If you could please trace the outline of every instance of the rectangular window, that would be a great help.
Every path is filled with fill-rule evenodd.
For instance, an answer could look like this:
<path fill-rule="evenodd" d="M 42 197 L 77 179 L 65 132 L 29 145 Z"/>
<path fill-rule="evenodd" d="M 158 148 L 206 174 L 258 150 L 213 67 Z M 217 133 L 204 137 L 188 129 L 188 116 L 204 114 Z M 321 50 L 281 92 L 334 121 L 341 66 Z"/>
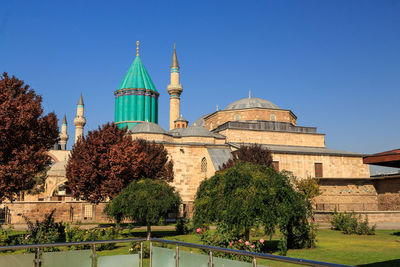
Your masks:
<path fill-rule="evenodd" d="M 323 167 L 322 163 L 315 163 L 315 176 L 316 178 L 320 178 L 323 177 Z"/>
<path fill-rule="evenodd" d="M 272 164 L 273 168 L 277 171 L 279 171 L 279 161 L 273 161 Z"/>
<path fill-rule="evenodd" d="M 93 209 L 92 205 L 85 205 L 84 208 L 84 220 L 92 220 L 93 214 Z"/>

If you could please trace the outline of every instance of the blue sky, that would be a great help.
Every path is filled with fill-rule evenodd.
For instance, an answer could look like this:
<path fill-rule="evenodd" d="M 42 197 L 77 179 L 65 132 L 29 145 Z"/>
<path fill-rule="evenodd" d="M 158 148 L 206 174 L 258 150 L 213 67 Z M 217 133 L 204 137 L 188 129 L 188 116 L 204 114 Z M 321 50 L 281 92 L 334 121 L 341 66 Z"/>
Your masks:
<path fill-rule="evenodd" d="M 191 122 L 205 113 L 214 112 L 217 104 L 221 109 L 234 101 L 247 96 L 250 89 L 253 96 L 267 99 L 282 108 L 291 110 L 298 116 L 298 125 L 318 127 L 318 131 L 326 134 L 327 147 L 365 153 L 373 153 L 400 147 L 400 0 L 368 1 L 307 1 L 50 1 L 19 1 L 3 0 L 0 9 L 0 72 L 5 71 L 22 79 L 43 96 L 45 112 L 54 111 L 60 119 L 66 112 L 69 125 L 69 148 L 74 140 L 73 120 L 79 95 L 83 92 L 87 122 L 86 132 L 114 119 L 114 93 L 136 54 L 136 40 L 141 42 L 140 56 L 160 94 L 159 105 L 159 124 L 168 129 L 169 100 L 166 88 L 169 82 L 169 71 L 173 44 L 175 40 L 181 69 L 181 81 L 184 90 L 181 99 L 181 112 Z"/>

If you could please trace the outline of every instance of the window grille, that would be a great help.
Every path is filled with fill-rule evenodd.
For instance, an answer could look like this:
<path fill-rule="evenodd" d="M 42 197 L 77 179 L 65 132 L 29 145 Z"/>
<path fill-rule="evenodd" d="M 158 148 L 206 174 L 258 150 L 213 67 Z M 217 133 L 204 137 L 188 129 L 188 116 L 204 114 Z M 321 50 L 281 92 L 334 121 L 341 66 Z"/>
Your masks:
<path fill-rule="evenodd" d="M 93 209 L 92 205 L 85 205 L 84 208 L 84 219 L 87 220 L 92 220 L 93 216 Z"/>
<path fill-rule="evenodd" d="M 204 173 L 208 172 L 207 171 L 207 162 L 205 157 L 203 157 L 201 161 L 201 171 Z"/>
<path fill-rule="evenodd" d="M 322 163 L 317 163 L 313 164 L 315 165 L 315 177 L 318 178 L 324 177 L 323 176 L 323 167 Z"/>

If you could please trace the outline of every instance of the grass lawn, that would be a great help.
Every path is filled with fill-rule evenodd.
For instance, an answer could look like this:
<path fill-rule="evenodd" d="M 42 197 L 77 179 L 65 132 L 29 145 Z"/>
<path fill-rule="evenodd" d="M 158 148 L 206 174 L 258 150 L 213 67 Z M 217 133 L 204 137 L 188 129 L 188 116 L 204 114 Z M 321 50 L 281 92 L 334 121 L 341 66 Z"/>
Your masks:
<path fill-rule="evenodd" d="M 340 232 L 327 229 L 319 229 L 317 236 L 317 247 L 313 249 L 309 249 L 289 250 L 287 256 L 292 257 L 351 265 L 366 266 L 400 266 L 400 230 L 376 230 L 376 235 L 365 236 L 353 235 L 345 235 Z M 153 230 L 152 236 L 157 238 L 202 244 L 197 234 L 184 235 L 175 235 L 175 230 Z M 118 243 L 114 249 L 97 252 L 100 256 L 108 255 L 129 254 L 130 243 Z M 135 229 L 130 231 L 125 229 L 122 233 L 121 238 L 127 238 L 144 237 L 146 234 L 144 230 Z M 269 266 L 291 266 L 291 264 L 262 260 L 258 260 L 258 264 Z M 180 250 L 191 251 L 194 253 L 202 253 L 198 250 L 181 246 Z M 148 266 L 148 259 L 145 259 L 144 266 Z M 278 236 L 274 236 L 272 240 L 278 240 Z M 265 241 L 269 239 L 264 237 Z M 14 254 L 19 252 L 10 252 Z M 175 249 L 171 245 L 170 248 Z"/>
<path fill-rule="evenodd" d="M 353 235 L 345 235 L 340 232 L 327 229 L 319 229 L 317 237 L 317 247 L 313 249 L 309 249 L 289 250 L 287 256 L 292 257 L 352 265 L 365 266 L 400 266 L 400 230 L 376 230 L 376 235 L 365 236 Z M 153 237 L 186 242 L 202 244 L 199 238 L 196 234 L 186 235 L 174 235 L 174 231 L 153 231 Z M 120 243 L 115 250 L 107 251 L 101 251 L 98 255 L 105 255 L 126 254 L 131 245 Z M 290 266 L 293 264 L 286 264 L 278 262 L 258 260 L 259 264 L 271 266 Z M 134 230 L 129 234 L 125 232 L 124 237 L 144 236 L 145 232 Z M 181 247 L 180 250 L 191 251 L 195 253 L 200 253 L 200 251 L 190 248 Z M 277 236 L 272 239 L 277 240 Z M 149 263 L 147 260 L 145 266 Z"/>

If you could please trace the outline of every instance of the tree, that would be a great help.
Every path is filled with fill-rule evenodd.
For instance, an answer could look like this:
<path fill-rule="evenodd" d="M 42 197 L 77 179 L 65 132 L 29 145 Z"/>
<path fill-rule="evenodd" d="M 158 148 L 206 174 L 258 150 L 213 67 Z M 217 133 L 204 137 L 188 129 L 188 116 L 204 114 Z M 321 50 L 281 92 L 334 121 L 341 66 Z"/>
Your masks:
<path fill-rule="evenodd" d="M 35 184 L 32 178 L 38 173 L 44 171 L 46 167 L 51 163 L 51 158 L 47 155 L 47 151 L 58 141 L 58 130 L 56 114 L 52 113 L 43 116 L 43 110 L 41 105 L 42 97 L 22 81 L 13 76 L 10 78 L 5 72 L 0 81 L 0 200 L 8 199 L 13 200 L 16 194 L 22 191 L 32 189 Z"/>
<path fill-rule="evenodd" d="M 272 162 L 272 157 L 271 152 L 268 148 L 264 148 L 257 144 L 253 144 L 249 145 L 241 145 L 240 148 L 232 153 L 233 157 L 230 159 L 220 167 L 220 170 L 224 170 L 232 167 L 238 162 L 250 162 L 254 164 L 265 165 L 263 166 L 269 167 Z"/>
<path fill-rule="evenodd" d="M 313 178 L 315 177 L 308 176 L 307 178 L 301 179 L 295 179 L 294 181 L 295 185 L 299 191 L 300 192 L 305 195 L 305 197 L 311 201 L 316 197 L 320 195 L 321 195 L 320 187 L 318 178 Z"/>
<path fill-rule="evenodd" d="M 174 188 L 169 185 L 164 181 L 147 179 L 143 179 L 141 180 L 132 182 L 117 195 L 112 201 L 108 203 L 105 209 L 105 213 L 119 223 L 124 219 L 129 219 L 143 224 L 147 226 L 147 238 L 150 238 L 151 230 L 151 225 L 158 223 L 161 218 L 166 218 L 169 213 L 178 213 L 181 200 L 179 195 Z"/>
<path fill-rule="evenodd" d="M 281 247 L 284 254 L 287 248 L 310 247 L 314 245 L 313 229 L 309 222 L 312 217 L 311 205 L 305 196 L 295 190 L 288 177 L 272 168 L 245 162 L 239 162 L 229 169 L 217 173 L 209 179 L 202 181 L 196 195 L 195 202 L 194 222 L 196 226 L 213 223 L 224 225 L 238 238 L 249 240 L 251 227 L 263 226 L 267 234 L 272 234 L 277 226 L 282 234 Z"/>
<path fill-rule="evenodd" d="M 173 166 L 172 161 L 168 161 L 167 153 L 162 145 L 141 140 L 132 141 L 131 136 L 127 135 L 127 129 L 120 129 L 113 124 L 108 123 L 97 129 L 98 130 L 89 131 L 86 137 L 81 137 L 72 149 L 70 158 L 66 168 L 66 174 L 68 181 L 67 185 L 70 189 L 73 197 L 89 201 L 95 203 L 106 200 L 115 196 L 132 181 L 145 177 L 149 177 L 169 181 L 173 180 Z"/>

